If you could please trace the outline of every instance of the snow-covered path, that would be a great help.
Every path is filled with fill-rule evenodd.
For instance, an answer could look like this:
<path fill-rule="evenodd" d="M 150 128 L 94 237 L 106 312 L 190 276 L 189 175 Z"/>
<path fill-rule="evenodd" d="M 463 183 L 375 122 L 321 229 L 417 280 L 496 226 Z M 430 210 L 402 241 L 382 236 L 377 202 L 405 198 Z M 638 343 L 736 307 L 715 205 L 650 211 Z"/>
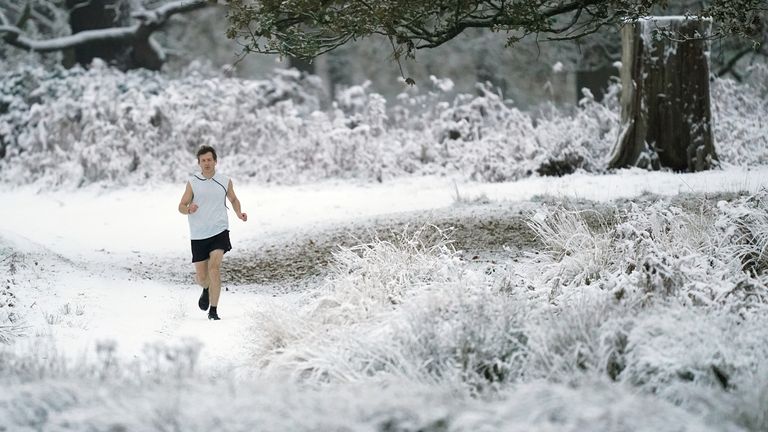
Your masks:
<path fill-rule="evenodd" d="M 299 186 L 235 185 L 244 210 L 250 213 L 250 221 L 244 224 L 231 216 L 230 227 L 234 239 L 263 239 L 298 229 L 321 228 L 327 224 L 360 219 L 392 213 L 435 209 L 449 206 L 454 202 L 456 194 L 469 199 L 484 195 L 492 201 L 520 201 L 543 195 L 604 201 L 633 197 L 645 192 L 668 196 L 688 192 L 753 192 L 768 186 L 768 166 L 755 169 L 738 168 L 689 174 L 628 170 L 616 175 L 577 174 L 558 178 L 532 178 L 506 183 L 455 183 L 452 179 L 429 177 L 402 179 L 379 184 L 356 184 L 333 182 Z M 30 188 L 0 191 L 0 200 L 5 204 L 0 209 L 0 235 L 7 230 L 67 256 L 81 255 L 85 258 L 106 253 L 127 254 L 145 251 L 186 257 L 188 246 L 187 223 L 175 210 L 184 185 L 153 185 L 112 191 L 91 188 L 72 192 L 39 192 Z"/>
<path fill-rule="evenodd" d="M 26 254 L 27 259 L 19 272 L 27 277 L 23 292 L 16 292 L 31 329 L 26 343 L 35 344 L 49 335 L 59 350 L 75 357 L 91 352 L 98 341 L 112 339 L 118 341 L 118 353 L 129 358 L 140 356 L 144 345 L 156 341 L 172 342 L 192 336 L 204 344 L 200 362 L 209 370 L 237 367 L 247 362 L 248 355 L 243 350 L 251 308 L 272 293 L 257 286 L 224 292 L 220 304 L 223 321 L 211 323 L 195 304 L 200 290 L 190 281 L 182 286 L 132 272 L 127 263 L 144 254 L 174 263 L 172 272 L 189 271 L 187 223 L 175 210 L 184 187 L 177 185 L 155 185 L 110 191 L 93 188 L 71 192 L 38 192 L 30 188 L 0 191 L 0 250 Z M 682 175 L 635 170 L 601 176 L 580 174 L 559 178 L 532 178 L 517 182 L 493 184 L 460 183 L 444 178 L 412 178 L 377 184 L 354 184 L 334 182 L 292 187 L 234 184 L 250 220 L 246 224 L 230 217 L 233 244 L 266 241 L 279 242 L 297 231 L 320 231 L 329 225 L 401 212 L 433 210 L 453 205 L 457 193 L 468 200 L 482 195 L 495 202 L 527 200 L 538 195 L 605 200 L 633 197 L 644 192 L 669 195 L 685 192 L 755 191 L 768 186 L 768 167 L 753 170 L 735 169 Z"/>
<path fill-rule="evenodd" d="M 203 343 L 199 365 L 212 373 L 224 369 L 231 370 L 240 366 L 247 356 L 243 349 L 243 330 L 247 329 L 252 306 L 259 303 L 267 293 L 233 289 L 224 293 L 220 305 L 224 305 L 223 320 L 213 323 L 208 321 L 206 313 L 197 308 L 198 287 L 189 284 L 180 286 L 165 282 L 138 278 L 126 269 L 104 262 L 92 266 L 79 263 L 30 242 L 21 243 L 19 237 L 12 239 L 0 236 L 0 250 L 4 259 L 7 252 L 12 251 L 8 257 L 16 261 L 15 270 L 9 277 L 18 282 L 16 296 L 19 300 L 15 308 L 23 317 L 26 337 L 18 341 L 17 346 L 20 350 L 38 349 L 53 350 L 71 360 L 95 357 L 97 345 L 116 341 L 116 354 L 125 361 L 143 357 L 146 345 L 158 342 L 174 345 L 186 340 L 196 340 Z"/>

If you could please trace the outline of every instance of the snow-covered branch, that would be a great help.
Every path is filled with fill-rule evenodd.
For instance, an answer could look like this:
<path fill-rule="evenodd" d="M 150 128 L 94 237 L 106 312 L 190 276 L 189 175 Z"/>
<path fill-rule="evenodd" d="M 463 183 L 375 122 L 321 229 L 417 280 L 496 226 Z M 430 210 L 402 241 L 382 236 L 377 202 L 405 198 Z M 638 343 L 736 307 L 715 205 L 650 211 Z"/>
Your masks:
<path fill-rule="evenodd" d="M 129 26 L 82 31 L 75 34 L 46 40 L 37 40 L 26 37 L 20 28 L 8 24 L 7 19 L 0 27 L 0 35 L 5 42 L 18 48 L 39 52 L 46 52 L 59 51 L 95 41 L 129 41 L 139 37 L 146 37 L 166 23 L 173 14 L 183 13 L 202 8 L 208 5 L 208 0 L 180 0 L 165 4 L 153 10 L 142 10 L 132 15 L 140 22 Z"/>
<path fill-rule="evenodd" d="M 72 35 L 46 40 L 35 40 L 22 36 L 21 30 L 12 26 L 0 26 L 0 33 L 6 33 L 4 40 L 8 43 L 16 47 L 32 51 L 43 52 L 52 52 L 74 47 L 83 44 L 95 41 L 118 40 L 129 40 L 137 34 L 141 25 L 133 25 L 128 27 L 92 30 L 80 32 Z"/>

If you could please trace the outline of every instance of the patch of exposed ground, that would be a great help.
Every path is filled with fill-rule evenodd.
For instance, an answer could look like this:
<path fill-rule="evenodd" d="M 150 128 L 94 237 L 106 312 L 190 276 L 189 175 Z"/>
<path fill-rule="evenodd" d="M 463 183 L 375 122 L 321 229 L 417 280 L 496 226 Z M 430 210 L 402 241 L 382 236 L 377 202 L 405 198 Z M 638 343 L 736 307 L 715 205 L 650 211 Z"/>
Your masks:
<path fill-rule="evenodd" d="M 497 206 L 490 208 L 486 206 L 478 209 L 467 208 L 424 213 L 407 213 L 377 218 L 345 225 L 328 226 L 323 231 L 299 233 L 289 242 L 254 246 L 249 252 L 226 258 L 223 267 L 223 276 L 227 282 L 238 284 L 256 283 L 261 284 L 298 280 L 325 275 L 333 258 L 333 253 L 343 247 L 349 247 L 374 241 L 394 241 L 404 233 L 409 233 L 426 224 L 433 225 L 448 236 L 456 250 L 469 259 L 492 252 L 505 252 L 513 255 L 534 247 L 537 243 L 534 232 L 527 226 L 523 211 L 507 206 Z"/>
<path fill-rule="evenodd" d="M 513 259 L 540 246 L 535 234 L 527 224 L 528 217 L 543 206 L 560 206 L 580 212 L 592 230 L 608 229 L 618 222 L 620 210 L 634 203 L 643 206 L 659 201 L 693 212 L 712 209 L 720 199 L 728 201 L 739 198 L 740 194 L 728 193 L 724 194 L 682 194 L 672 197 L 645 194 L 635 198 L 607 203 L 570 199 L 565 201 L 551 196 L 537 197 L 532 202 L 518 203 L 468 203 L 426 212 L 413 212 L 393 214 L 345 224 L 314 226 L 277 236 L 266 241 L 240 241 L 233 239 L 235 250 L 227 254 L 223 263 L 222 276 L 224 285 L 271 285 L 295 283 L 321 277 L 327 274 L 335 252 L 341 247 L 350 247 L 376 240 L 391 241 L 404 232 L 412 232 L 426 224 L 431 224 L 448 234 L 454 247 L 463 259 L 493 264 L 498 260 Z M 165 280 L 177 283 L 191 283 L 193 279 L 192 267 L 185 256 L 176 258 L 157 258 L 137 256 L 130 265 L 132 273 L 138 277 Z"/>

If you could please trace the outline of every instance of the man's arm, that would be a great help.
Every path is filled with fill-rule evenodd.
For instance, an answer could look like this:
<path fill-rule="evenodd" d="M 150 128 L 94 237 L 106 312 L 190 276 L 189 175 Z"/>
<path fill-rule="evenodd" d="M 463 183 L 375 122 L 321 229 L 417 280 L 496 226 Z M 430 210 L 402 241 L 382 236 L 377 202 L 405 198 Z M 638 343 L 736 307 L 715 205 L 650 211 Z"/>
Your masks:
<path fill-rule="evenodd" d="M 190 183 L 187 182 L 185 191 L 178 206 L 178 211 L 183 214 L 187 215 L 195 212 L 198 208 L 197 204 L 192 203 L 193 197 L 193 191 Z"/>
<path fill-rule="evenodd" d="M 228 184 L 227 193 L 227 197 L 231 203 L 235 212 L 239 219 L 244 220 L 242 221 L 247 221 L 247 214 L 241 211 L 241 204 L 234 191 L 231 179 Z"/>

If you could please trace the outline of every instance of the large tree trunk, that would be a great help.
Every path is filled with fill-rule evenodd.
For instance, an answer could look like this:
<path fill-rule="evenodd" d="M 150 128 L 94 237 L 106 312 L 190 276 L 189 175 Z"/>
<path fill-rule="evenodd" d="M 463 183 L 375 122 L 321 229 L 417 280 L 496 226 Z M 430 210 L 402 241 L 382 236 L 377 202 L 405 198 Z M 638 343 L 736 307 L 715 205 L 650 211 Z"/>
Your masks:
<path fill-rule="evenodd" d="M 713 142 L 710 102 L 708 43 L 705 38 L 711 31 L 711 21 L 682 17 L 655 17 L 625 24 L 621 34 L 623 44 L 621 78 L 623 87 L 621 99 L 622 109 L 622 129 L 616 146 L 609 160 L 609 167 L 614 168 L 634 166 L 657 169 L 667 167 L 677 171 L 698 171 L 710 168 L 717 160 Z"/>
<path fill-rule="evenodd" d="M 577 95 L 580 100 L 583 96 L 582 92 L 585 88 L 589 90 L 597 101 L 602 101 L 611 81 L 611 77 L 615 76 L 616 68 L 612 66 L 608 66 L 595 69 L 587 70 L 577 70 L 575 79 Z"/>
<path fill-rule="evenodd" d="M 312 75 L 316 74 L 316 66 L 314 61 L 312 60 L 295 57 L 288 57 L 289 68 L 295 68 L 299 71 Z"/>
<path fill-rule="evenodd" d="M 138 32 L 132 40 L 103 40 L 93 41 L 73 48 L 74 54 L 74 63 L 88 67 L 94 58 L 100 58 L 106 62 L 122 70 L 141 68 L 153 70 L 160 70 L 164 61 L 152 47 L 150 42 L 151 32 L 149 28 L 143 32 Z M 70 10 L 70 26 L 73 34 L 88 30 L 103 29 L 126 26 L 130 24 L 130 2 L 119 0 L 67 0 L 67 6 Z"/>
<path fill-rule="evenodd" d="M 67 0 L 67 6 L 70 11 L 69 22 L 73 34 L 88 30 L 111 28 L 126 25 L 130 17 L 126 2 L 119 0 L 91 0 L 87 1 L 77 0 Z M 131 69 L 131 62 L 130 58 L 131 44 L 124 42 L 107 41 L 94 41 L 74 48 L 74 62 L 87 67 L 94 58 L 100 58 L 106 62 L 117 66 L 122 69 Z"/>

